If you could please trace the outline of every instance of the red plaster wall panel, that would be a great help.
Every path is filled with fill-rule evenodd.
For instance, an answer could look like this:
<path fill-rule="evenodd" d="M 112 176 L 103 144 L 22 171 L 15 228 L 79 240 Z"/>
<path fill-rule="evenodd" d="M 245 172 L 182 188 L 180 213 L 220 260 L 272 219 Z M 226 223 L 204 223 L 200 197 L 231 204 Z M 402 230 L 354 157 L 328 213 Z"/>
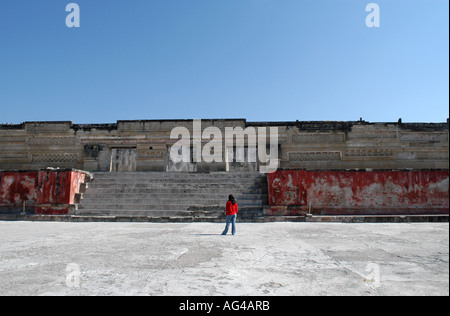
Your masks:
<path fill-rule="evenodd" d="M 75 194 L 80 192 L 80 186 L 85 180 L 85 174 L 81 172 L 71 171 L 45 171 L 39 171 L 39 190 L 37 200 L 37 204 L 40 206 L 35 210 L 39 214 L 68 214 L 69 210 L 69 205 L 75 205 Z"/>
<path fill-rule="evenodd" d="M 347 172 L 306 172 L 306 189 L 309 202 L 315 207 L 321 208 L 370 209 L 385 209 L 389 208 L 412 209 L 423 209 L 439 207 L 448 209 L 448 173 L 421 171 L 394 171 L 372 172 Z"/>
<path fill-rule="evenodd" d="M 39 171 L 38 178 L 38 183 L 39 189 L 37 199 L 37 204 L 70 204 L 71 182 L 71 172 L 67 171 L 59 172 L 61 171 Z"/>
<path fill-rule="evenodd" d="M 449 171 L 303 171 L 289 171 L 283 170 L 280 175 L 278 170 L 268 178 L 269 186 L 269 197 L 271 208 L 268 213 L 274 215 L 283 215 L 304 214 L 311 204 L 313 213 L 320 214 L 416 214 L 431 213 L 448 214 L 449 200 Z M 295 204 L 283 191 L 287 186 L 285 174 L 292 175 L 292 172 L 298 172 L 297 178 L 299 197 Z"/>
<path fill-rule="evenodd" d="M 280 205 L 284 206 L 291 205 L 300 205 L 299 188 L 299 184 L 298 179 L 299 175 L 297 170 L 282 170 L 272 173 L 268 173 L 269 193 L 269 205 Z"/>
<path fill-rule="evenodd" d="M 0 205 L 9 206 L 22 206 L 24 201 L 29 204 L 36 202 L 36 194 L 37 174 L 34 172 L 2 172 L 0 179 Z"/>
<path fill-rule="evenodd" d="M 80 192 L 81 184 L 85 183 L 86 179 L 86 174 L 84 173 L 72 171 L 71 173 L 70 171 L 70 195 L 69 204 L 75 204 L 75 195 Z"/>
<path fill-rule="evenodd" d="M 0 172 L 0 211 L 10 213 L 22 211 L 23 201 L 26 201 L 27 211 L 30 211 L 29 207 L 32 206 L 32 212 L 39 214 L 68 214 L 71 206 L 75 204 L 75 195 L 80 192 L 80 186 L 86 179 L 86 173 L 78 171 L 66 170 L 40 170 L 42 171 L 20 172 L 22 171 Z"/>

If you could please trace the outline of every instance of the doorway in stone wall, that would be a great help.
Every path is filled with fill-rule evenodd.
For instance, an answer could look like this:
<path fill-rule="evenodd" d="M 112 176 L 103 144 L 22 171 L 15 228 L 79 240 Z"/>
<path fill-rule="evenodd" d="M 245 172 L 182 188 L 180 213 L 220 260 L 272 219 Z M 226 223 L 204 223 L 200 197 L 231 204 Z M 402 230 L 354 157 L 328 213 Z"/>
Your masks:
<path fill-rule="evenodd" d="M 189 161 L 181 161 L 176 163 L 171 160 L 170 157 L 170 153 L 171 147 L 167 146 L 166 152 L 165 171 L 168 172 L 188 172 L 193 173 L 197 172 L 197 163 L 194 163 L 193 160 L 194 154 L 194 150 L 192 146 L 188 147 L 180 147 L 178 150 L 178 155 L 182 155 L 183 150 L 187 152 L 189 152 Z"/>
<path fill-rule="evenodd" d="M 136 148 L 112 148 L 111 153 L 111 157 L 110 172 L 132 172 L 136 171 L 136 160 L 137 152 Z"/>

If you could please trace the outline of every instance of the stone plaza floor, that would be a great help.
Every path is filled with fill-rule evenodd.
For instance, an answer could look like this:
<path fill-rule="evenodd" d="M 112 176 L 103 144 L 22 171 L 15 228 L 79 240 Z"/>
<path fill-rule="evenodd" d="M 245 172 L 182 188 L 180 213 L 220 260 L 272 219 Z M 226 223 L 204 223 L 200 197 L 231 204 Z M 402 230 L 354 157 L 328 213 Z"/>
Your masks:
<path fill-rule="evenodd" d="M 449 295 L 449 223 L 370 223 L 356 224 L 334 223 L 238 223 L 236 236 L 220 236 L 225 224 L 211 223 L 97 223 L 31 222 L 0 222 L 0 295 L 157 295 L 220 296 L 224 295 L 255 296 L 367 295 Z"/>

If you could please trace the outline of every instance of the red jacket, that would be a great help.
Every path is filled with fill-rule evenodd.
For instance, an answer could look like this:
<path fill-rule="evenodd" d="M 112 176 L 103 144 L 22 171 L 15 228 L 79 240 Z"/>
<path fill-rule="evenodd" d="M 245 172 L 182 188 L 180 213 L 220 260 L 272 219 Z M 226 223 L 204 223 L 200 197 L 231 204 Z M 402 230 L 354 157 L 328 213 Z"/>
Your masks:
<path fill-rule="evenodd" d="M 226 205 L 226 215 L 230 216 L 238 213 L 238 206 L 237 202 L 233 205 L 231 201 L 228 201 Z"/>

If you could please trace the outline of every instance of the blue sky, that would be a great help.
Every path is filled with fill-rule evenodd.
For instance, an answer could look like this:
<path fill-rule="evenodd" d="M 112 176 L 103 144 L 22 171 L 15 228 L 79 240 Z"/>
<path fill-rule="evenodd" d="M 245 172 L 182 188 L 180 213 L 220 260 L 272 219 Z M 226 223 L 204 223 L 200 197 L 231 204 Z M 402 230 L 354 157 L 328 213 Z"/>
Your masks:
<path fill-rule="evenodd" d="M 395 122 L 401 117 L 404 122 L 445 122 L 449 115 L 449 0 L 151 0 L 0 0 L 0 123 L 20 123 L 26 121 L 68 120 L 77 123 L 110 123 L 119 120 L 150 119 L 245 118 L 249 121 L 357 120 L 361 117 L 370 122 Z M 68 28 L 65 23 L 66 16 L 65 7 L 70 2 L 78 3 L 81 11 L 81 28 Z M 368 28 L 365 23 L 366 16 L 365 7 L 372 1 L 380 6 L 381 28 Z"/>

